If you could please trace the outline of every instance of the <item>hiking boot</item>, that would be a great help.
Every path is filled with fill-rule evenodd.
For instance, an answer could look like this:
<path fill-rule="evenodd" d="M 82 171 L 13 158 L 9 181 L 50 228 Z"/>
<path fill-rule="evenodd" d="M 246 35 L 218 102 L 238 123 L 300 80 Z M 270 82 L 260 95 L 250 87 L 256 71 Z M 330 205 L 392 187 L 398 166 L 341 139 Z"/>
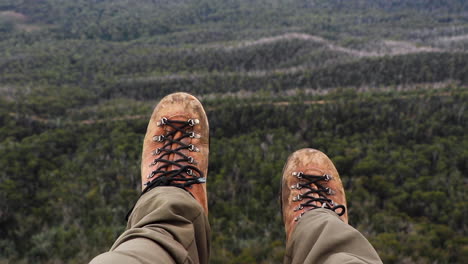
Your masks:
<path fill-rule="evenodd" d="M 314 149 L 301 149 L 290 155 L 283 169 L 281 192 L 281 207 L 287 238 L 288 240 L 292 233 L 296 224 L 307 211 L 319 208 L 325 208 L 334 211 L 346 223 L 348 222 L 345 193 L 338 173 L 331 160 L 323 153 Z"/>
<path fill-rule="evenodd" d="M 206 214 L 208 214 L 206 179 L 208 167 L 209 141 L 209 126 L 206 114 L 200 102 L 193 96 L 186 93 L 173 93 L 163 98 L 155 108 L 149 122 L 143 144 L 141 170 L 142 174 L 142 195 L 157 186 L 172 186 L 182 188 L 189 192 L 202 206 Z"/>

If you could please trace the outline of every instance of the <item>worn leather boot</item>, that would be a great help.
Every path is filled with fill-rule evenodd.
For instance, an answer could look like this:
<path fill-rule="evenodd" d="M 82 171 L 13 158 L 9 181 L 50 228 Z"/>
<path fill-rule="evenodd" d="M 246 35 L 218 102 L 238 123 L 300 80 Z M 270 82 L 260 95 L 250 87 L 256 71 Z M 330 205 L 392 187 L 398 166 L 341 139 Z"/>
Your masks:
<path fill-rule="evenodd" d="M 155 108 L 148 125 L 143 145 L 141 169 L 142 177 L 142 195 L 152 189 L 159 186 L 172 186 L 182 188 L 189 192 L 202 206 L 206 214 L 208 214 L 206 183 L 209 149 L 209 126 L 206 114 L 200 102 L 192 95 L 185 93 L 174 93 L 163 98 Z"/>
<path fill-rule="evenodd" d="M 346 199 L 342 183 L 338 173 L 331 160 L 323 153 L 317 150 L 308 148 L 299 150 L 290 155 L 283 169 L 281 192 L 281 207 L 286 233 L 287 240 L 289 239 L 297 223 L 306 212 L 318 208 L 324 208 L 329 209 L 337 213 L 344 222 L 348 224 L 348 218 L 346 210 Z"/>

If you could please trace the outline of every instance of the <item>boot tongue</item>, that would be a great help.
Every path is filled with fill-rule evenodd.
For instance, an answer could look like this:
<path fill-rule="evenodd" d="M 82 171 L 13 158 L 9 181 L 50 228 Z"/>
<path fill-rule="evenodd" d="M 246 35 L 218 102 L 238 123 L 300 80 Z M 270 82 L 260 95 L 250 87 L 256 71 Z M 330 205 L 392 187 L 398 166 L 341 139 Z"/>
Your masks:
<path fill-rule="evenodd" d="M 183 133 L 179 131 L 174 134 L 173 140 L 176 140 L 184 135 L 184 133 L 191 132 L 193 130 L 191 126 L 186 126 Z M 182 159 L 183 157 L 177 154 L 173 153 L 168 156 L 168 160 L 174 161 L 177 160 Z M 169 119 L 176 121 L 181 121 L 186 122 L 189 118 L 182 116 L 174 116 L 176 117 L 172 117 Z M 186 137 L 179 141 L 187 145 L 191 143 L 191 139 L 192 138 Z M 173 143 L 170 147 L 170 149 L 174 150 L 183 146 L 177 143 Z M 175 129 L 170 126 L 165 126 L 165 129 L 166 133 L 172 132 L 177 129 Z M 183 149 L 178 151 L 184 154 L 188 156 L 190 151 L 186 149 Z M 177 166 L 173 165 L 168 168 L 168 170 L 176 170 L 181 169 Z M 188 164 L 187 163 L 187 162 L 179 162 L 179 164 L 184 165 Z M 179 127 L 184 126 L 181 124 L 174 124 Z"/>
<path fill-rule="evenodd" d="M 304 170 L 303 173 L 309 175 L 321 176 L 325 174 L 324 171 L 321 170 L 317 168 L 308 168 Z M 319 194 L 318 193 L 314 193 L 310 195 L 314 197 L 316 198 L 319 198 Z M 312 184 L 312 187 L 317 189 L 319 187 L 314 184 Z M 319 206 L 321 206 L 322 205 L 318 202 L 312 202 L 315 204 Z M 323 182 L 319 182 L 323 185 L 325 183 Z"/>
<path fill-rule="evenodd" d="M 306 168 L 303 172 L 304 174 L 313 175 L 321 176 L 325 174 L 325 172 L 324 171 L 317 168 L 310 167 L 312 168 Z"/>

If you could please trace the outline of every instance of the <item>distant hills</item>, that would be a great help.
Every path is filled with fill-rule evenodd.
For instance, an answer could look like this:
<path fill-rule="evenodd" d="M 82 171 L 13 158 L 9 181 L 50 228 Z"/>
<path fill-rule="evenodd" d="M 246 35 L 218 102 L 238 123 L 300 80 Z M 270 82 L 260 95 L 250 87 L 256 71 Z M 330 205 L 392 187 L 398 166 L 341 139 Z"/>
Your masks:
<path fill-rule="evenodd" d="M 2 0 L 0 4 L 0 167 L 0 263 L 83 263 L 107 249 L 125 227 L 124 217 L 138 195 L 141 143 L 152 108 L 162 96 L 175 91 L 186 91 L 200 97 L 210 119 L 211 151 L 208 180 L 210 216 L 213 234 L 211 263 L 281 263 L 284 251 L 284 234 L 277 199 L 281 169 L 289 153 L 303 147 L 314 147 L 326 152 L 333 160 L 341 174 L 347 192 L 350 222 L 372 242 L 385 263 L 461 263 L 468 258 L 467 243 L 468 203 L 466 197 L 468 166 L 467 114 L 466 109 L 468 81 L 468 5 L 466 1 L 332 0 L 327 1 L 291 0 L 170 0 L 76 0 Z"/>

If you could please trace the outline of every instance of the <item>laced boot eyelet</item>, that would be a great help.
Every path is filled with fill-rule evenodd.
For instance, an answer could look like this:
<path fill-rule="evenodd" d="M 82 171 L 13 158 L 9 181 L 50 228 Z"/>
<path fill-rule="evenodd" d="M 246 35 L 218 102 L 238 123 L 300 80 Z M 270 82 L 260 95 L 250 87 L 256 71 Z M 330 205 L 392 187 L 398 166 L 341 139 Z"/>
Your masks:
<path fill-rule="evenodd" d="M 199 134 L 194 133 L 196 132 L 190 132 L 190 133 L 189 137 L 192 138 L 197 139 L 201 138 L 201 135 Z"/>
<path fill-rule="evenodd" d="M 151 154 L 154 156 L 160 154 L 161 152 L 160 148 L 155 149 L 157 150 L 153 150 Z"/>
<path fill-rule="evenodd" d="M 153 177 L 154 175 L 154 174 L 152 171 L 151 173 L 147 175 L 147 179 L 149 179 Z M 148 181 L 147 185 L 149 183 Z"/>
<path fill-rule="evenodd" d="M 192 144 L 190 144 L 188 150 L 189 148 L 189 151 L 195 152 L 199 152 L 200 150 Z"/>
<path fill-rule="evenodd" d="M 326 193 L 329 195 L 333 195 L 334 193 L 334 192 L 331 188 L 327 187 L 326 189 Z"/>
<path fill-rule="evenodd" d="M 324 176 L 324 180 L 326 181 L 330 181 L 332 178 L 330 175 L 326 174 Z"/>
<path fill-rule="evenodd" d="M 199 124 L 201 122 L 197 119 L 190 119 L 187 121 L 189 125 L 193 127 L 194 126 Z"/>
<path fill-rule="evenodd" d="M 303 199 L 301 194 L 297 194 L 299 195 L 293 197 L 292 201 L 294 202 L 301 201 Z"/>
<path fill-rule="evenodd" d="M 160 121 L 157 122 L 157 126 L 161 126 L 167 124 L 167 120 L 169 120 L 165 117 L 162 117 Z"/>
<path fill-rule="evenodd" d="M 154 136 L 153 139 L 154 142 L 163 142 L 165 140 L 165 136 L 164 135 L 160 135 L 158 136 Z"/>
<path fill-rule="evenodd" d="M 187 175 L 191 176 L 195 175 L 193 173 L 193 170 L 191 169 L 187 169 L 186 172 Z"/>
<path fill-rule="evenodd" d="M 301 179 L 303 174 L 302 172 L 292 172 L 292 175 L 298 178 L 299 179 Z"/>
<path fill-rule="evenodd" d="M 294 207 L 294 211 L 299 211 L 305 208 L 301 205 L 299 206 L 295 208 Z"/>
<path fill-rule="evenodd" d="M 294 222 L 295 220 L 297 222 L 300 218 L 301 220 L 301 218 L 304 214 L 306 212 L 302 212 L 300 215 L 294 218 Z"/>
<path fill-rule="evenodd" d="M 302 186 L 298 183 L 294 185 L 290 185 L 292 186 L 289 188 L 294 189 L 298 189 L 298 190 L 302 189 Z"/>
<path fill-rule="evenodd" d="M 188 159 L 188 163 L 193 164 L 195 163 L 193 162 L 195 162 L 193 157 L 189 156 Z"/>

